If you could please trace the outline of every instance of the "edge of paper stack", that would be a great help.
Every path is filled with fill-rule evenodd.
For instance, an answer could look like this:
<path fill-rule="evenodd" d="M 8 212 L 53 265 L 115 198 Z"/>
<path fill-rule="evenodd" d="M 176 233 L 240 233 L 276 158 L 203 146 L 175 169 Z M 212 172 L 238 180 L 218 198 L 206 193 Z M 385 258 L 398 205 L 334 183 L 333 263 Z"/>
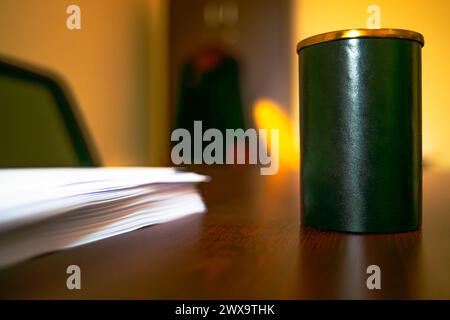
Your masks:
<path fill-rule="evenodd" d="M 126 168 L 78 168 L 0 169 L 0 268 L 10 265 L 41 254 L 85 244 L 135 230 L 147 226 L 170 221 L 187 215 L 206 212 L 206 208 L 197 189 L 197 184 L 208 180 L 208 177 L 193 173 L 180 171 L 174 168 L 155 168 L 130 167 Z"/>

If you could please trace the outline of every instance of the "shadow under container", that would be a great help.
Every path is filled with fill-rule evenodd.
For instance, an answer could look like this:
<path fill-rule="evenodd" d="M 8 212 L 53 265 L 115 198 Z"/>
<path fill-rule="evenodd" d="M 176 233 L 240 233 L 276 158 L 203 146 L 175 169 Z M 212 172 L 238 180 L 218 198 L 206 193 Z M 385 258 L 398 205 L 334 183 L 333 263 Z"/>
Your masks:
<path fill-rule="evenodd" d="M 410 231 L 420 229 L 422 217 L 421 96 L 421 49 L 424 44 L 423 35 L 412 31 L 396 29 L 353 29 L 320 34 L 301 41 L 297 47 L 299 59 L 301 171 L 301 220 L 303 225 L 325 230 L 364 233 L 382 233 Z"/>

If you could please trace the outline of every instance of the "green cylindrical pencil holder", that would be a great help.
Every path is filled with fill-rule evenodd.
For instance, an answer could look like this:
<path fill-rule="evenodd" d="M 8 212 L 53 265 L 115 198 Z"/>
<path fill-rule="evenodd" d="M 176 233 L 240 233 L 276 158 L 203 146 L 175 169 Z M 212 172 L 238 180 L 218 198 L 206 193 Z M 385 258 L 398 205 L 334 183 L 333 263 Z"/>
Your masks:
<path fill-rule="evenodd" d="M 311 37 L 300 42 L 297 47 L 299 58 L 300 108 L 301 175 L 301 220 L 303 225 L 325 230 L 364 233 L 381 233 L 410 231 L 419 229 L 421 224 L 422 170 L 421 145 L 421 49 L 424 44 L 423 36 L 415 32 L 397 29 L 356 29 L 332 32 Z"/>

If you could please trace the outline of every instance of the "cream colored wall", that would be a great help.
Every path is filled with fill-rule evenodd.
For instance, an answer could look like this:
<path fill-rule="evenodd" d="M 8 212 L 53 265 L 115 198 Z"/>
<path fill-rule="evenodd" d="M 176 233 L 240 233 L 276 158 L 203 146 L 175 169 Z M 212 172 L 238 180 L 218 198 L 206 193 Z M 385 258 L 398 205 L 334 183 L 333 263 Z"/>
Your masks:
<path fill-rule="evenodd" d="M 149 160 L 151 164 L 160 165 L 165 165 L 169 162 L 170 131 L 169 84 L 169 63 L 168 59 L 169 53 L 169 4 L 168 0 L 148 0 L 149 6 L 149 32 L 149 62 L 147 71 L 149 76 L 148 90 L 149 94 L 149 122 L 150 134 L 149 149 L 150 151 Z"/>
<path fill-rule="evenodd" d="M 297 56 L 295 52 L 295 46 L 298 41 L 314 34 L 342 29 L 357 28 L 365 28 L 368 15 L 366 11 L 367 7 L 372 4 L 380 6 L 381 12 L 381 27 L 409 29 L 422 33 L 425 38 L 425 46 L 423 50 L 423 73 L 422 77 L 423 89 L 423 146 L 424 158 L 437 167 L 450 168 L 450 149 L 448 145 L 450 138 L 450 110 L 449 106 L 450 96 L 450 42 L 449 38 L 450 22 L 448 15 L 450 11 L 450 1 L 444 0 L 413 0 L 409 1 L 399 0 L 375 0 L 371 1 L 351 0 L 292 0 L 292 62 L 297 71 Z M 298 73 L 294 72 L 291 80 L 293 86 L 292 103 L 292 110 L 298 120 Z"/>
<path fill-rule="evenodd" d="M 90 129 L 104 165 L 143 165 L 155 162 L 155 149 L 149 138 L 150 99 L 146 95 L 152 90 L 149 64 L 145 55 L 151 49 L 142 44 L 154 36 L 146 29 L 151 27 L 150 19 L 142 12 L 148 9 L 149 4 L 163 2 L 164 0 L 129 1 L 123 0 L 78 0 L 74 1 L 52 0 L 2 0 L 0 6 L 0 54 L 7 55 L 51 69 L 64 76 L 72 90 Z M 71 4 L 78 4 L 81 9 L 81 30 L 67 30 L 66 25 L 66 7 Z M 164 112 L 159 121 L 164 122 Z"/>

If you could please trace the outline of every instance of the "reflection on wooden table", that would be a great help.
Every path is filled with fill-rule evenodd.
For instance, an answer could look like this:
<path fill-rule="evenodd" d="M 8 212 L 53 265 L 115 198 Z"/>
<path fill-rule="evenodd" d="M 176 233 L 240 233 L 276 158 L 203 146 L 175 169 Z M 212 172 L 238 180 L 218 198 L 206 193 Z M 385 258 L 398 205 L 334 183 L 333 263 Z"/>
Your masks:
<path fill-rule="evenodd" d="M 201 187 L 209 211 L 204 215 L 195 215 L 172 222 L 150 227 L 80 247 L 43 256 L 0 271 L 0 298 L 44 298 L 207 299 L 362 299 L 379 298 L 383 299 L 450 298 L 450 279 L 448 272 L 450 265 L 450 223 L 448 191 L 450 187 L 450 173 L 424 172 L 423 230 L 418 232 L 380 235 L 361 235 L 323 232 L 299 226 L 299 172 L 282 172 L 274 176 L 259 176 L 259 168 L 243 166 L 223 167 L 218 168 L 192 167 L 188 169 L 211 175 L 212 181 Z M 78 264 L 82 271 L 82 290 L 68 290 L 66 286 L 66 267 L 72 264 Z M 381 267 L 381 290 L 368 290 L 366 286 L 366 268 L 373 263 Z"/>

